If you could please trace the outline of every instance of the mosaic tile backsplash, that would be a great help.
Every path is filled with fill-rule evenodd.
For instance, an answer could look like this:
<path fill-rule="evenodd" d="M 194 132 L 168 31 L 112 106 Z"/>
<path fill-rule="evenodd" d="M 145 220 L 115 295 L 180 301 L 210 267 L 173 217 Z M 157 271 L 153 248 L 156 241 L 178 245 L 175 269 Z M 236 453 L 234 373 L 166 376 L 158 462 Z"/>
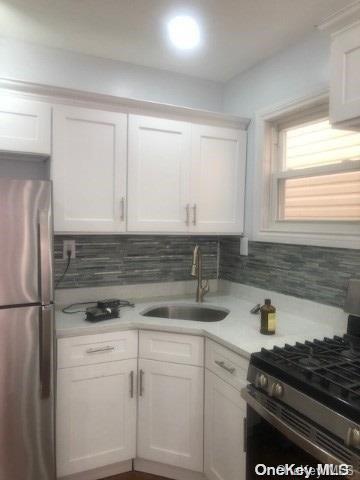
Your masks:
<path fill-rule="evenodd" d="M 191 280 L 191 270 L 192 252 L 196 242 L 200 245 L 203 255 L 204 277 L 210 279 L 216 279 L 218 275 L 218 237 L 202 236 L 197 237 L 189 236 L 121 235 L 56 235 L 54 239 L 55 283 L 60 278 L 66 266 L 67 261 L 62 259 L 63 253 L 63 239 L 76 241 L 76 258 L 72 260 L 68 272 L 57 288 L 71 288 L 148 283 L 187 280 Z"/>
<path fill-rule="evenodd" d="M 316 301 L 320 303 L 342 307 L 344 303 L 348 279 L 353 278 L 360 278 L 360 250 L 343 249 L 258 242 L 249 242 L 249 256 L 239 256 L 240 241 L 238 237 L 221 237 L 220 242 L 220 257 L 219 278 L 263 288 L 298 297 Z"/>
<path fill-rule="evenodd" d="M 124 235 L 56 235 L 54 244 L 55 248 L 55 280 L 59 279 L 67 263 L 62 259 L 63 239 L 74 239 L 76 243 L 76 259 L 72 260 L 68 273 L 57 288 L 72 288 L 190 280 L 192 251 L 195 244 L 199 243 L 203 251 L 204 278 L 213 279 L 219 278 L 271 290 L 336 306 L 343 306 L 348 278 L 360 278 L 360 250 L 341 249 L 258 242 L 249 242 L 249 255 L 245 257 L 239 255 L 239 237 L 188 236 Z M 218 261 L 218 242 L 220 247 L 220 258 Z"/>

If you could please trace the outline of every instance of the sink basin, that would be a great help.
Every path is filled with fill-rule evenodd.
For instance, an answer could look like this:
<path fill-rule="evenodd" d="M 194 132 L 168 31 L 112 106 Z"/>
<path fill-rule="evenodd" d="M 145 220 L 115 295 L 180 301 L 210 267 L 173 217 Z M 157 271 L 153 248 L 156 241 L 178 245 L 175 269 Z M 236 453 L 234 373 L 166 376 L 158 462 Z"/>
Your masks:
<path fill-rule="evenodd" d="M 206 322 L 214 322 L 222 320 L 230 313 L 227 309 L 218 307 L 197 305 L 175 304 L 171 305 L 167 304 L 168 305 L 161 305 L 149 308 L 140 314 L 146 317 L 152 317 L 172 319 L 188 320 Z"/>

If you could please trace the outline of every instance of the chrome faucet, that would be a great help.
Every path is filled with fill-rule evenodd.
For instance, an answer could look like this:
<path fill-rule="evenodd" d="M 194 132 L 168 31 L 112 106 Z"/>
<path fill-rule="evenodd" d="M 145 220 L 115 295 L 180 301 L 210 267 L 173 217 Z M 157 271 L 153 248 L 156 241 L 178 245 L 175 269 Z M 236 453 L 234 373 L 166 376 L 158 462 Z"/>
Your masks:
<path fill-rule="evenodd" d="M 205 294 L 209 292 L 209 285 L 208 280 L 202 280 L 202 254 L 199 245 L 196 245 L 193 252 L 192 264 L 191 275 L 197 278 L 196 302 L 201 303 L 203 302 L 203 298 Z"/>

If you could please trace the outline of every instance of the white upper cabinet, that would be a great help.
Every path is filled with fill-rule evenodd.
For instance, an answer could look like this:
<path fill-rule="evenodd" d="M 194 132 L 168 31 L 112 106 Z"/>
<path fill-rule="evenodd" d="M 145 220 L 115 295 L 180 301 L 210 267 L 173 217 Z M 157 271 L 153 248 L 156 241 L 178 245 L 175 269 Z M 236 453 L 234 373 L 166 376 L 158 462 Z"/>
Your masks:
<path fill-rule="evenodd" d="M 191 152 L 191 127 L 189 123 L 165 119 L 134 115 L 129 115 L 129 130 L 128 187 L 129 191 L 128 214 L 128 231 L 177 232 L 185 231 L 187 227 L 186 207 L 189 202 L 189 171 Z"/>
<path fill-rule="evenodd" d="M 244 197 L 246 150 L 246 132 L 241 130 L 193 124 L 165 119 L 133 115 L 129 117 L 129 132 L 128 185 L 129 193 L 128 230 L 141 232 L 218 233 L 243 233 Z"/>
<path fill-rule="evenodd" d="M 331 52 L 330 106 L 330 119 L 331 123 L 340 127 L 352 129 L 360 129 L 360 22 L 359 22 L 335 34 L 332 41 Z"/>
<path fill-rule="evenodd" d="M 243 233 L 244 201 L 246 154 L 246 132 L 240 130 L 198 125 L 193 125 L 192 133 L 191 196 L 191 232 L 224 233 Z"/>
<path fill-rule="evenodd" d="M 20 99 L 14 96 L 1 94 L 0 99 L 0 150 L 5 151 L 36 154 L 49 156 L 51 152 L 51 109 L 50 105 L 40 102 Z"/>
<path fill-rule="evenodd" d="M 75 107 L 61 106 L 55 106 L 53 116 L 53 142 L 52 175 L 54 186 L 54 227 L 56 232 L 108 232 L 113 233 L 126 231 L 127 122 L 126 114 Z"/>

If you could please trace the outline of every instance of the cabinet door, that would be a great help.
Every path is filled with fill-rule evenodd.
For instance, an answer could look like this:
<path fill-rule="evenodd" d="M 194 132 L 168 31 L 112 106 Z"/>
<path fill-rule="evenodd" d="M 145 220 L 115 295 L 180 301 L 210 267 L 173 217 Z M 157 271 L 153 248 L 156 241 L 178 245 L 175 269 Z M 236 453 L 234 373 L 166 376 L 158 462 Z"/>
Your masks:
<path fill-rule="evenodd" d="M 333 38 L 331 49 L 330 99 L 330 121 L 334 124 L 343 124 L 346 128 L 346 123 L 351 129 L 352 124 L 357 124 L 357 128 L 360 129 L 360 22 L 352 27 L 336 34 Z"/>
<path fill-rule="evenodd" d="M 125 213 L 126 189 L 127 133 L 127 119 L 125 114 L 73 107 L 56 106 L 54 110 L 53 131 L 53 144 L 52 177 L 54 185 L 54 215 L 55 231 L 62 232 L 117 232 L 126 230 Z"/>
<path fill-rule="evenodd" d="M 190 137 L 191 127 L 188 123 L 144 116 L 129 115 L 129 165 L 128 186 L 129 190 L 128 231 L 174 232 L 172 231 L 183 232 L 188 230 L 187 211 L 187 205 L 189 201 L 189 170 L 191 151 L 191 142 Z"/>
<path fill-rule="evenodd" d="M 51 107 L 47 104 L 40 102 L 20 99 L 9 95 L 0 95 L 0 150 L 44 155 L 49 156 L 51 152 Z"/>
<path fill-rule="evenodd" d="M 62 369 L 58 371 L 57 408 L 57 469 L 59 477 L 96 468 L 131 459 L 136 456 L 136 391 L 131 388 L 133 379 L 136 378 L 137 359 Z"/>
<path fill-rule="evenodd" d="M 243 232 L 245 178 L 246 152 L 246 132 L 239 130 L 197 125 L 193 125 L 192 138 L 191 201 L 191 231 L 196 232 L 229 233 L 239 233 Z"/>
<path fill-rule="evenodd" d="M 139 375 L 140 379 L 139 392 L 138 446 L 137 455 L 140 458 L 196 471 L 203 471 L 203 368 L 192 366 L 139 359 Z"/>
<path fill-rule="evenodd" d="M 205 377 L 205 464 L 204 470 L 208 480 L 245 480 L 245 470 L 246 462 L 244 450 L 244 419 L 246 415 L 246 403 L 242 400 L 240 392 L 228 384 L 212 373 L 206 370 Z"/>

